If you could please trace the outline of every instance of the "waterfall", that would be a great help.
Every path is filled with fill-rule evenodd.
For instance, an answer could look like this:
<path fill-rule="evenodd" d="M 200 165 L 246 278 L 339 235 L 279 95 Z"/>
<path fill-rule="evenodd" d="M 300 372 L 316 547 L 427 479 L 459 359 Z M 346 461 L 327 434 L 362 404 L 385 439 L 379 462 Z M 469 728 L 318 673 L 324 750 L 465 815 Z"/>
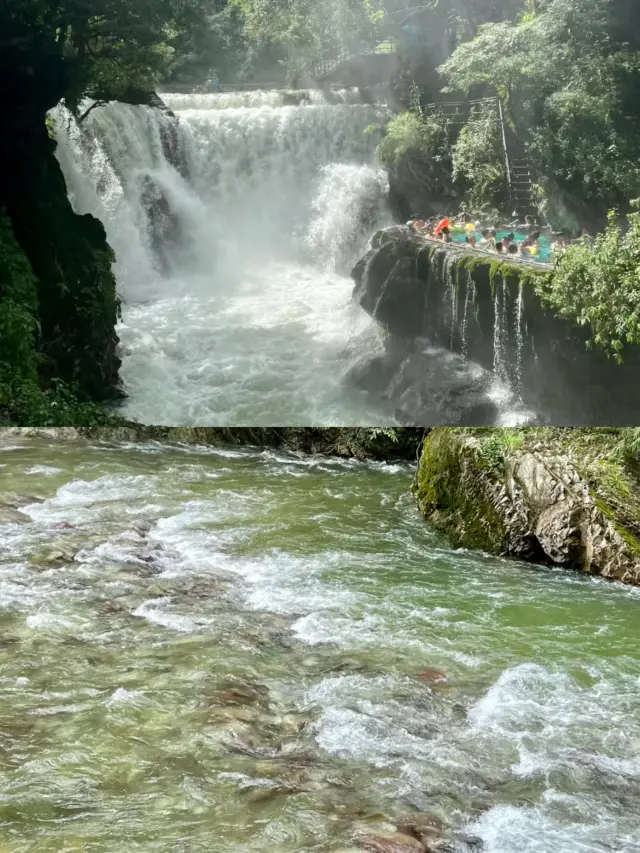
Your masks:
<path fill-rule="evenodd" d="M 515 304 L 514 319 L 516 350 L 515 369 L 514 390 L 520 402 L 522 399 L 522 378 L 524 337 L 523 320 L 523 285 L 521 281 L 519 284 L 518 297 Z"/>
<path fill-rule="evenodd" d="M 510 387 L 509 370 L 507 362 L 508 344 L 508 332 L 506 323 L 508 296 L 506 283 L 502 279 L 495 285 L 494 300 L 494 360 L 493 369 L 496 376 L 503 385 Z"/>
<path fill-rule="evenodd" d="M 461 353 L 466 359 L 468 355 L 468 321 L 469 303 L 475 296 L 475 285 L 468 273 L 466 274 L 466 284 L 465 297 L 462 322 L 461 327 Z"/>
<path fill-rule="evenodd" d="M 386 177 L 375 165 L 375 143 L 364 131 L 381 116 L 378 108 L 361 103 L 356 91 L 321 93 L 258 92 L 210 95 L 164 95 L 177 120 L 156 109 L 115 104 L 95 109 L 80 128 L 61 107 L 55 111 L 59 158 L 75 210 L 100 217 L 117 255 L 116 275 L 124 305 L 121 336 L 127 416 L 154 423 L 208 424 L 242 423 L 335 424 L 388 422 L 388 417 L 342 386 L 341 377 L 351 366 L 347 343 L 371 322 L 351 302 L 352 281 L 346 275 L 374 229 L 388 223 Z"/>

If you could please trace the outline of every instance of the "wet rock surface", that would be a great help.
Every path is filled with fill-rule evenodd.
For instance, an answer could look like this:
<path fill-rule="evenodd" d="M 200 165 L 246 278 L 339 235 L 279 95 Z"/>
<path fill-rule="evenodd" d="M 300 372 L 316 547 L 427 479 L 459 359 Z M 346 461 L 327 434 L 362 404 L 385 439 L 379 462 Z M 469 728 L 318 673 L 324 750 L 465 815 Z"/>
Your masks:
<path fill-rule="evenodd" d="M 624 365 L 617 365 L 595 346 L 586 348 L 593 331 L 577 322 L 556 316 L 542 301 L 535 287 L 542 287 L 550 270 L 530 264 L 502 259 L 490 253 L 474 252 L 455 245 L 449 247 L 410 234 L 405 227 L 395 226 L 374 234 L 369 251 L 352 270 L 354 301 L 391 336 L 403 340 L 425 339 L 435 346 L 458 353 L 490 373 L 494 372 L 501 383 L 518 395 L 524 408 L 537 424 L 600 426 L 639 422 L 640 404 L 636 389 L 640 366 L 640 347 L 627 347 Z M 477 425 L 492 425 L 496 421 L 488 419 Z"/>
<path fill-rule="evenodd" d="M 485 426 L 496 422 L 500 410 L 490 396 L 493 384 L 493 376 L 478 365 L 471 364 L 460 355 L 431 347 L 424 340 L 410 344 L 390 340 L 386 354 L 362 358 L 346 375 L 345 381 L 371 394 L 390 402 L 395 410 L 395 417 L 403 426 L 412 427 L 420 424 L 447 425 Z"/>
<path fill-rule="evenodd" d="M 427 438 L 416 483 L 416 495 L 422 511 L 434 526 L 447 532 L 456 543 L 518 558 L 577 570 L 634 585 L 640 585 L 640 523 L 635 506 L 636 475 L 621 463 L 611 442 L 606 447 L 606 433 L 601 437 L 604 444 L 601 452 L 580 444 L 579 432 L 573 447 L 562 430 L 543 432 L 539 441 L 535 441 L 536 431 L 521 435 L 521 446 L 487 449 L 482 437 L 460 431 L 436 430 Z"/>

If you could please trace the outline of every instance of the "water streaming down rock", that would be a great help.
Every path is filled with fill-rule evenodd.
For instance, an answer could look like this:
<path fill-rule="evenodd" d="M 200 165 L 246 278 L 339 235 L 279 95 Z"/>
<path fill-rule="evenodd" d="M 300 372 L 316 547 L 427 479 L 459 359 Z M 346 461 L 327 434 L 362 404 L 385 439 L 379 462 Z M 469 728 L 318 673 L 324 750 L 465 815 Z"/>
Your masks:
<path fill-rule="evenodd" d="M 370 322 L 350 301 L 350 283 L 345 275 L 372 231 L 386 220 L 386 176 L 375 167 L 375 144 L 364 131 L 378 117 L 378 108 L 361 103 L 356 92 L 329 93 L 261 92 L 213 95 L 163 96 L 178 120 L 154 108 L 112 105 L 94 110 L 80 129 L 61 108 L 56 114 L 60 159 L 76 210 L 93 213 L 103 220 L 118 257 L 117 272 L 124 305 L 121 333 L 127 414 L 149 423 L 187 423 L 390 423 L 391 413 L 342 385 L 341 378 L 366 343 Z"/>

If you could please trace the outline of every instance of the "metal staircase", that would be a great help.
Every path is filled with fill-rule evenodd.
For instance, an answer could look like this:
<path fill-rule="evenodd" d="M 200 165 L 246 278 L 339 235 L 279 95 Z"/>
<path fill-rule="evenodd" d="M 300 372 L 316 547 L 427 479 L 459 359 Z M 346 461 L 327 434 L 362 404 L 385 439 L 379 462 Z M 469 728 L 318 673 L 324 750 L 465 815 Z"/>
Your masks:
<path fill-rule="evenodd" d="M 509 194 L 509 202 L 515 215 L 522 216 L 534 213 L 533 172 L 531 159 L 526 145 L 514 133 L 506 123 L 501 100 L 495 96 L 472 101 L 432 103 L 425 106 L 424 110 L 428 115 L 441 117 L 451 127 L 461 127 L 466 124 L 474 108 L 479 107 L 486 111 L 492 111 L 500 128 Z"/>
<path fill-rule="evenodd" d="M 532 163 L 526 146 L 518 140 L 510 141 L 510 179 L 509 183 L 510 193 L 510 201 L 515 215 L 522 216 L 534 213 L 535 207 L 533 193 L 533 186 Z"/>

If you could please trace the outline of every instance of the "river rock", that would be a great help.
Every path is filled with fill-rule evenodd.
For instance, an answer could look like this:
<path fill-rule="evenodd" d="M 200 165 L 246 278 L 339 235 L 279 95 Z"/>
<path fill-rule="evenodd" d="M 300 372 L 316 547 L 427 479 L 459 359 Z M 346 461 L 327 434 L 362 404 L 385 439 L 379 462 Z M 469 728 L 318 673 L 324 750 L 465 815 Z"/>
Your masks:
<path fill-rule="evenodd" d="M 422 680 L 432 682 L 445 682 L 448 680 L 445 673 L 437 669 L 428 668 L 428 669 L 421 670 L 418 674 L 418 677 Z"/>
<path fill-rule="evenodd" d="M 9 492 L 4 495 L 4 497 L 0 498 L 0 503 L 16 508 L 24 507 L 35 504 L 43 504 L 46 498 L 34 495 L 28 495 Z"/>
<path fill-rule="evenodd" d="M 11 506 L 0 506 L 0 525 L 7 524 L 25 524 L 31 522 L 31 518 L 18 510 Z"/>
<path fill-rule="evenodd" d="M 494 382 L 492 374 L 479 366 L 468 362 L 460 355 L 431 347 L 423 340 L 409 344 L 395 338 L 388 340 L 386 353 L 362 358 L 346 374 L 345 381 L 390 403 L 395 410 L 395 417 L 402 426 L 409 427 L 426 424 L 437 425 L 485 426 L 496 422 L 500 411 L 490 396 Z"/>
<path fill-rule="evenodd" d="M 358 843 L 366 850 L 372 853 L 424 853 L 424 847 L 420 841 L 407 835 L 400 833 L 385 835 L 365 836 L 358 839 Z"/>
<path fill-rule="evenodd" d="M 401 819 L 397 825 L 398 832 L 412 837 L 418 840 L 423 844 L 429 844 L 433 846 L 441 841 L 445 827 L 445 823 L 439 816 L 428 813 L 418 812 L 409 815 Z"/>
<path fill-rule="evenodd" d="M 414 242 L 403 235 L 402 239 L 396 239 L 370 252 L 352 271 L 352 276 L 356 282 L 352 298 L 385 329 L 402 338 L 411 338 L 421 335 L 426 293 L 425 284 L 416 277 L 416 248 Z"/>

